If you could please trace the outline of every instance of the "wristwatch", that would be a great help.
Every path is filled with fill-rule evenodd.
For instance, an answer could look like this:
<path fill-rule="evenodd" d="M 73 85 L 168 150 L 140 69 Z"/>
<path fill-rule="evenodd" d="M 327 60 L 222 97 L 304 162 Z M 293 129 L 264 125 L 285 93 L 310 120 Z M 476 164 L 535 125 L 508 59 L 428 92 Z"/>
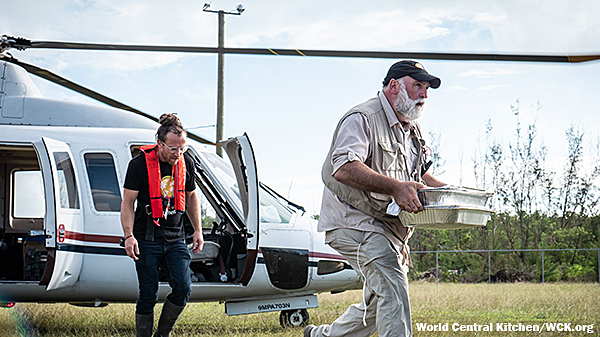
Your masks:
<path fill-rule="evenodd" d="M 133 237 L 133 234 L 131 234 L 125 237 L 121 237 L 119 245 L 122 247 L 125 247 L 125 242 L 128 238 Z"/>

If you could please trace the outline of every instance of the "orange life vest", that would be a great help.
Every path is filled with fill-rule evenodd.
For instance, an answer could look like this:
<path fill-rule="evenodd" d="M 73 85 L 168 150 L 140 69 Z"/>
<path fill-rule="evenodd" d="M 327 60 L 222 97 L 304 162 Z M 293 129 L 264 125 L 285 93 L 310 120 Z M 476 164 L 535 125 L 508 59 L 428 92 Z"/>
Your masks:
<path fill-rule="evenodd" d="M 150 196 L 152 216 L 154 223 L 158 226 L 160 226 L 158 219 L 163 217 L 166 213 L 163 208 L 163 197 L 161 193 L 161 178 L 160 165 L 157 153 L 157 144 L 139 147 L 144 152 L 148 174 L 149 192 Z M 185 160 L 183 154 L 173 166 L 172 174 L 172 178 L 174 182 L 174 205 L 176 211 L 185 211 L 185 185 L 186 171 Z M 167 203 L 167 212 L 169 206 Z"/>

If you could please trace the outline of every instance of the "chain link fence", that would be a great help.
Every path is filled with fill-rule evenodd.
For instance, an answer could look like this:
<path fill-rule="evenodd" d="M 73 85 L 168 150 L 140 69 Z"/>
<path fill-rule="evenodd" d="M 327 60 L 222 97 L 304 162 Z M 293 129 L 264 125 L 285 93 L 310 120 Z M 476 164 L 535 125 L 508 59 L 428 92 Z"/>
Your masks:
<path fill-rule="evenodd" d="M 411 251 L 413 266 L 408 276 L 412 279 L 432 281 L 467 282 L 486 282 L 490 283 L 527 281 L 544 283 L 563 280 L 570 281 L 596 282 L 600 283 L 600 248 L 582 248 L 578 249 L 518 249 L 496 250 L 448 250 L 426 251 Z M 592 259 L 597 260 L 595 264 L 590 263 Z"/>

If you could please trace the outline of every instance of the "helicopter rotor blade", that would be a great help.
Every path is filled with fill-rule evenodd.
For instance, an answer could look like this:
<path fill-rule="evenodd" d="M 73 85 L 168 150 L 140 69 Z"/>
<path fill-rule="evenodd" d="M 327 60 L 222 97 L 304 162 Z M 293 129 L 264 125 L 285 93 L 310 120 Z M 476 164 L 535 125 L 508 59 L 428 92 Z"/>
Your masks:
<path fill-rule="evenodd" d="M 446 53 L 424 52 L 398 52 L 376 51 L 356 51 L 334 50 L 309 50 L 287 49 L 269 49 L 247 48 L 225 48 L 225 53 L 236 54 L 254 54 L 275 55 L 298 56 L 342 57 L 359 58 L 370 58 L 419 59 L 444 60 L 469 61 L 496 61 L 545 62 L 576 63 L 596 60 L 600 59 L 600 55 L 530 55 L 508 54 L 487 54 L 465 53 Z"/>
<path fill-rule="evenodd" d="M 50 41 L 32 41 L 21 38 L 14 38 L 3 36 L 11 41 L 11 47 L 21 50 L 32 48 L 49 49 L 89 50 L 108 51 L 139 51 L 162 52 L 209 53 L 239 54 L 254 55 L 301 56 L 326 57 L 371 58 L 391 58 L 398 59 L 405 58 L 466 61 L 497 61 L 530 62 L 577 63 L 592 61 L 600 59 L 600 55 L 543 55 L 509 54 L 451 53 L 415 52 L 369 51 L 325 50 L 265 48 L 224 48 L 210 47 L 176 46 L 136 45 L 68 42 Z"/>
<path fill-rule="evenodd" d="M 47 70 L 27 63 L 22 62 L 14 58 L 6 57 L 0 55 L 0 61 L 6 61 L 21 66 L 28 72 L 32 74 L 84 95 L 98 101 L 106 104 L 112 107 L 129 111 L 158 122 L 158 118 L 143 112 L 127 105 L 119 102 L 83 86 L 73 82 Z M 188 137 L 204 144 L 216 145 L 215 143 L 204 138 L 187 131 Z"/>

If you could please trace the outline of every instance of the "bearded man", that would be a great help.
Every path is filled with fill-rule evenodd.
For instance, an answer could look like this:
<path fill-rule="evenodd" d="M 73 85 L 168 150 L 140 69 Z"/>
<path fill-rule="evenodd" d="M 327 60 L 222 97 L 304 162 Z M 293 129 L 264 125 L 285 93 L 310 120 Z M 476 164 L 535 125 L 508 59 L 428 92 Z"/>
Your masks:
<path fill-rule="evenodd" d="M 418 212 L 423 209 L 416 192 L 426 185 L 436 187 L 446 185 L 426 172 L 424 149 L 425 145 L 419 125 L 414 121 L 421 115 L 429 87 L 438 88 L 441 83 L 440 79 L 429 74 L 419 62 L 404 60 L 393 64 L 383 82 L 383 89 L 376 97 L 354 107 L 342 117 L 335 131 L 329 153 L 323 166 L 322 177 L 325 184 L 319 221 L 318 230 L 326 232 L 326 243 L 338 251 L 361 277 L 363 282 L 363 302 L 349 307 L 345 313 L 329 325 L 307 326 L 303 336 L 370 336 L 377 330 L 380 336 L 412 336 L 407 274 L 410 259 L 407 241 L 413 230 L 402 226 L 398 218 L 385 213 L 389 204 L 394 201 L 403 211 Z"/>
<path fill-rule="evenodd" d="M 189 218 L 194 229 L 192 247 L 192 252 L 197 253 L 202 249 L 204 241 L 201 226 L 199 199 L 195 192 L 195 169 L 192 159 L 187 153 L 187 134 L 179 119 L 174 114 L 162 114 L 159 120 L 160 125 L 156 134 L 156 144 L 140 147 L 141 153 L 130 161 L 125 178 L 121 215 L 121 219 L 124 235 L 122 241 L 127 255 L 134 260 L 138 277 L 139 295 L 136 307 L 136 337 L 148 337 L 152 335 L 154 319 L 154 308 L 158 300 L 160 268 L 167 275 L 172 291 L 166 298 L 154 337 L 166 337 L 170 336 L 175 324 L 186 305 L 191 292 L 191 280 L 189 270 L 191 255 L 185 241 L 184 214 Z"/>

